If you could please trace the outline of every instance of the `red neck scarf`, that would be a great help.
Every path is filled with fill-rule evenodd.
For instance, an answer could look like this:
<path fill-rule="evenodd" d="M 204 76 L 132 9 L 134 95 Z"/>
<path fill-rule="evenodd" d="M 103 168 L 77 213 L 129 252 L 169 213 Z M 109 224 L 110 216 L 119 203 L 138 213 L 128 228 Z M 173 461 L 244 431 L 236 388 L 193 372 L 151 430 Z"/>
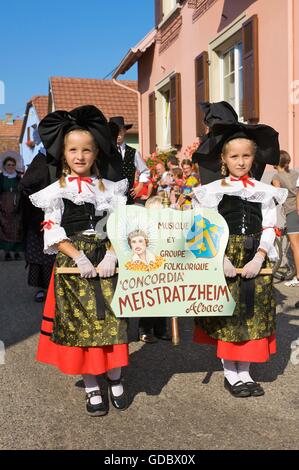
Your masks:
<path fill-rule="evenodd" d="M 250 180 L 250 176 L 247 174 L 241 177 L 236 179 L 231 176 L 230 179 L 232 181 L 242 181 L 244 187 L 247 188 L 247 185 L 249 185 L 253 187 L 255 186 L 253 182 L 251 181 Z"/>
<path fill-rule="evenodd" d="M 91 184 L 92 183 L 92 179 L 89 177 L 82 177 L 80 176 L 72 177 L 71 176 L 68 178 L 71 183 L 74 180 L 78 181 L 77 182 L 78 188 L 78 192 L 81 193 L 82 191 L 82 182 L 87 182 L 85 183 Z M 90 188 L 88 185 L 88 189 L 92 192 Z"/>

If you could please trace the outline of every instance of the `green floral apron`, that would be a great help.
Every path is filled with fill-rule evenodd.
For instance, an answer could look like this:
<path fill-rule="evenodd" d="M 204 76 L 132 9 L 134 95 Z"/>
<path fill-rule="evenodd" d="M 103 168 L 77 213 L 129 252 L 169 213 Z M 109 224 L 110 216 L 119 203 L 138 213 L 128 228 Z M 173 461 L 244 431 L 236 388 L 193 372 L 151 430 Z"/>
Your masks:
<path fill-rule="evenodd" d="M 268 337 L 274 333 L 276 324 L 276 304 L 272 279 L 272 275 L 259 275 L 254 279 L 250 281 L 252 288 L 252 308 L 249 313 L 247 303 L 242 295 L 242 286 L 249 281 L 243 280 L 239 275 L 231 279 L 227 278 L 227 283 L 231 293 L 236 303 L 234 314 L 230 317 L 210 317 L 196 318 L 194 323 L 210 336 L 216 339 L 229 342 L 240 342 Z M 229 238 L 226 254 L 228 258 L 236 268 L 241 268 L 253 257 L 253 253 L 248 260 L 248 253 L 246 250 L 246 242 L 251 236 L 257 246 L 261 235 L 260 234 L 248 236 L 240 235 L 231 235 Z M 270 263 L 267 259 L 263 267 L 271 267 Z"/>
<path fill-rule="evenodd" d="M 55 287 L 56 307 L 54 324 L 52 336 L 52 341 L 65 346 L 80 347 L 96 347 L 117 344 L 123 344 L 128 342 L 126 319 L 117 319 L 110 306 L 115 289 L 117 276 L 110 278 L 105 278 L 84 279 L 78 274 L 74 275 L 68 274 L 55 274 Z M 82 250 L 95 266 L 103 259 L 106 251 L 105 243 L 94 235 L 90 236 L 80 234 L 70 237 L 76 249 Z M 76 266 L 71 258 L 59 252 L 56 259 L 56 267 L 71 267 Z M 97 289 L 101 292 L 103 303 L 103 311 L 99 312 L 97 306 Z"/>

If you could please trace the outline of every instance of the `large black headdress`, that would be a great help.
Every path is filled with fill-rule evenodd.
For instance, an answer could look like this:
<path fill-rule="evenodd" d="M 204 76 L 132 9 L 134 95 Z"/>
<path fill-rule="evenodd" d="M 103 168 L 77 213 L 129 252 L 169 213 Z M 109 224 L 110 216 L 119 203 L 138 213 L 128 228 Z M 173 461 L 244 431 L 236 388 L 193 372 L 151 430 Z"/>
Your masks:
<path fill-rule="evenodd" d="M 204 115 L 204 122 L 210 129 L 215 124 L 221 122 L 233 123 L 238 122 L 238 116 L 233 107 L 227 102 L 222 101 L 214 103 L 205 102 L 201 102 L 200 107 Z"/>
<path fill-rule="evenodd" d="M 227 103 L 223 102 L 213 104 L 218 106 L 217 110 L 220 111 L 215 120 L 215 112 L 213 118 L 213 123 L 209 120 L 211 127 L 210 132 L 204 137 L 202 142 L 191 158 L 194 163 L 198 163 L 200 170 L 202 183 L 206 184 L 217 179 L 221 179 L 221 153 L 224 143 L 237 138 L 246 138 L 255 142 L 257 146 L 257 151 L 252 171 L 253 176 L 257 179 L 261 179 L 265 168 L 267 164 L 276 165 L 279 163 L 280 153 L 278 134 L 272 127 L 263 124 L 257 125 L 244 124 L 237 121 L 237 115 L 230 114 L 230 117 L 227 116 Z M 223 108 L 225 105 L 226 111 L 222 112 Z"/>
<path fill-rule="evenodd" d="M 106 119 L 104 115 L 99 109 L 92 105 L 87 105 L 76 108 L 69 112 L 63 110 L 50 113 L 40 122 L 38 129 L 41 139 L 47 151 L 57 162 L 60 161 L 63 149 L 64 139 L 65 135 L 72 130 L 81 129 L 88 130 L 93 136 L 102 153 L 109 157 L 111 152 L 112 140 L 110 130 Z"/>

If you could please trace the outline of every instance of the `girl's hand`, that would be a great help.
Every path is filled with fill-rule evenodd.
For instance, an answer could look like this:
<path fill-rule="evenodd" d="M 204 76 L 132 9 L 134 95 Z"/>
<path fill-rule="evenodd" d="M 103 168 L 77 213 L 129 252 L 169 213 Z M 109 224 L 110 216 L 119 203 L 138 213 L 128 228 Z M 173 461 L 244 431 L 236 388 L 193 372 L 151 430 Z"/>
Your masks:
<path fill-rule="evenodd" d="M 82 278 L 92 278 L 97 276 L 97 274 L 96 270 L 90 261 L 86 256 L 83 251 L 80 251 L 80 255 L 73 258 L 79 269 Z"/>
<path fill-rule="evenodd" d="M 115 273 L 117 258 L 115 254 L 110 251 L 107 251 L 102 261 L 98 264 L 97 269 L 99 272 L 100 277 L 104 278 L 113 276 Z"/>
<path fill-rule="evenodd" d="M 257 276 L 259 273 L 262 267 L 265 257 L 259 253 L 256 253 L 252 260 L 245 265 L 242 270 L 241 276 L 244 278 L 251 279 Z"/>
<path fill-rule="evenodd" d="M 225 277 L 232 278 L 236 276 L 237 274 L 236 269 L 227 257 L 225 255 L 224 260 L 223 266 Z"/>

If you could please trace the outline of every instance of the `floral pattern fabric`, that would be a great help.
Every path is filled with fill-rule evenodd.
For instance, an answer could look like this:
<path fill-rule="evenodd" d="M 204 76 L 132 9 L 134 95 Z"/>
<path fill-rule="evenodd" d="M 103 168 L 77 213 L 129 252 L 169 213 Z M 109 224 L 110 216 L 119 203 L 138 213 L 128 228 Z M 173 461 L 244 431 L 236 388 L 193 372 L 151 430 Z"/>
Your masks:
<path fill-rule="evenodd" d="M 195 324 L 205 331 L 208 335 L 218 340 L 230 342 L 240 342 L 265 338 L 270 336 L 275 332 L 276 318 L 276 305 L 273 284 L 271 275 L 258 275 L 254 280 L 254 305 L 252 315 L 248 315 L 246 305 L 241 296 L 241 276 L 231 279 L 227 278 L 227 283 L 231 293 L 236 303 L 234 314 L 230 317 L 207 317 L 195 319 Z M 226 255 L 236 268 L 242 268 L 246 263 L 246 245 L 245 241 L 247 237 L 243 235 L 230 235 Z M 266 261 L 265 267 L 271 267 L 269 261 Z M 254 238 L 258 241 L 260 236 L 255 234 Z"/>
<path fill-rule="evenodd" d="M 120 319 L 116 318 L 110 306 L 114 294 L 115 278 L 102 278 L 89 279 L 81 278 L 79 274 L 74 275 L 66 274 L 55 274 L 55 285 L 56 307 L 55 317 L 52 336 L 52 341 L 65 346 L 80 347 L 95 347 L 112 345 L 117 344 L 124 344 L 128 342 L 127 331 L 127 323 L 126 319 Z M 82 250 L 95 266 L 100 262 L 104 255 L 106 250 L 101 241 L 94 236 L 86 236 L 72 237 L 72 241 L 77 250 Z M 96 304 L 96 296 L 95 291 L 97 282 L 101 284 L 101 289 L 105 302 L 105 320 L 99 320 Z M 75 264 L 71 258 L 59 252 L 56 258 L 56 267 L 74 267 Z"/>

